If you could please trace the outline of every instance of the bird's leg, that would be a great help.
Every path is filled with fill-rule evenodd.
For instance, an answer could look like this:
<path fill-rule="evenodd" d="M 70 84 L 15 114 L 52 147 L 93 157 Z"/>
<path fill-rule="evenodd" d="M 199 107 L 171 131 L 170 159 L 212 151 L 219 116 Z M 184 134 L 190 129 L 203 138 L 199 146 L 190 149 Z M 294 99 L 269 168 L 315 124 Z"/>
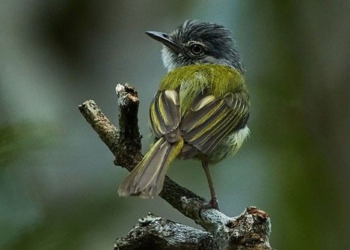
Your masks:
<path fill-rule="evenodd" d="M 210 173 L 209 168 L 208 161 L 204 160 L 202 160 L 202 166 L 205 172 L 209 187 L 211 196 L 211 200 L 209 201 L 208 208 L 214 208 L 218 210 L 219 210 L 218 203 L 218 202 L 214 188 L 213 182 Z"/>

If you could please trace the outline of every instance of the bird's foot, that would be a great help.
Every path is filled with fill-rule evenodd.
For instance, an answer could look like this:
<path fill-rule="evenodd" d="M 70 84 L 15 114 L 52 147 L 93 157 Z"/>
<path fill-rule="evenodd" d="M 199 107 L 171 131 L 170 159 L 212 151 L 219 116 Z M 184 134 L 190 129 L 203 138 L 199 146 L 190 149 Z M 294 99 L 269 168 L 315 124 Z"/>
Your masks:
<path fill-rule="evenodd" d="M 216 197 L 212 197 L 210 201 L 209 202 L 204 204 L 201 210 L 214 209 L 219 210 L 219 208 L 218 201 Z"/>

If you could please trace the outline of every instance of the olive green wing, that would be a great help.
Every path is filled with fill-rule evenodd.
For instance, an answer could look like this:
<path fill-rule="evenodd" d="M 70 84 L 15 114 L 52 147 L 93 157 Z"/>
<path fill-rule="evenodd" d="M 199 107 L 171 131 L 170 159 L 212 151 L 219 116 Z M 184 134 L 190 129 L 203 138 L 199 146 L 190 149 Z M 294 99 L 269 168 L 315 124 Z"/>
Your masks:
<path fill-rule="evenodd" d="M 249 97 L 245 89 L 234 93 L 228 93 L 221 97 L 216 97 L 211 94 L 202 93 L 197 96 L 192 104 L 190 111 L 185 113 L 181 121 L 180 127 L 181 133 L 186 143 L 191 145 L 204 154 L 208 154 L 213 151 L 218 144 L 225 138 L 235 131 L 237 131 L 245 126 L 249 115 Z"/>
<path fill-rule="evenodd" d="M 174 142 L 178 140 L 179 136 L 179 126 L 181 119 L 179 99 L 178 91 L 174 90 L 167 90 L 163 91 L 158 91 L 155 96 L 151 103 L 149 117 L 150 115 L 150 122 L 151 128 L 156 138 L 161 138 L 159 137 L 165 136 L 166 140 L 170 142 Z"/>
<path fill-rule="evenodd" d="M 180 136 L 184 139 L 185 143 L 197 148 L 201 152 L 208 155 L 223 139 L 235 131 L 245 126 L 249 115 L 249 98 L 246 90 L 241 90 L 234 93 L 228 93 L 220 97 L 216 97 L 207 91 L 198 92 L 194 98 L 188 111 L 181 111 L 179 96 L 178 90 L 166 90 L 157 92 L 150 106 L 150 121 L 151 127 L 156 138 L 164 137 L 170 143 L 176 142 Z"/>

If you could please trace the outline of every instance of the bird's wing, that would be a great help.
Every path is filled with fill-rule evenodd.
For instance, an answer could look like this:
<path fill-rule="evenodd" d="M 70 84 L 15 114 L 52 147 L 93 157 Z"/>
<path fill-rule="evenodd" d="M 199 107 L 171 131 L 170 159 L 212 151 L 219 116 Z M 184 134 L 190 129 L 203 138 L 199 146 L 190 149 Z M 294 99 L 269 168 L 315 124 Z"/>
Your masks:
<path fill-rule="evenodd" d="M 211 94 L 202 93 L 197 96 L 192 104 L 190 111 L 185 113 L 181 121 L 180 130 L 185 142 L 193 146 L 203 153 L 208 154 L 226 137 L 236 130 L 244 127 L 247 121 L 249 114 L 249 99 L 246 91 L 239 91 L 234 93 L 228 93 L 221 97 L 216 97 Z"/>
<path fill-rule="evenodd" d="M 150 119 L 151 127 L 154 133 L 155 137 L 159 138 L 164 136 L 167 141 L 174 142 L 178 140 L 179 136 L 182 136 L 186 143 L 191 145 L 196 148 L 201 152 L 208 155 L 223 139 L 236 130 L 238 130 L 245 125 L 248 117 L 249 101 L 248 95 L 246 91 L 240 91 L 233 93 L 228 93 L 221 97 L 217 97 L 205 91 L 200 92 L 194 99 L 192 103 L 189 111 L 181 113 L 179 94 L 177 90 L 166 90 L 157 92 L 151 104 L 150 111 Z"/>
<path fill-rule="evenodd" d="M 149 114 L 151 127 L 156 138 L 160 138 L 164 135 L 169 142 L 173 142 L 177 141 L 179 134 L 179 130 L 178 130 L 181 119 L 179 98 L 178 91 L 174 90 L 167 90 L 163 91 L 158 91 L 155 96 L 151 104 Z"/>

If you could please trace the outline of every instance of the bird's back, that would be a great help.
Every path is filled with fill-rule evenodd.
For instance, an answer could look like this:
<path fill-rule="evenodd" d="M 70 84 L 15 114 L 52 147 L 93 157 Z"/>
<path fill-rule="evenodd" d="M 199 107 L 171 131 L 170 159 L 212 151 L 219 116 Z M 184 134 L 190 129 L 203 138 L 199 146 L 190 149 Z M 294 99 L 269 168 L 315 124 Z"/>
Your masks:
<path fill-rule="evenodd" d="M 249 97 L 244 83 L 244 79 L 241 73 L 237 70 L 231 67 L 220 65 L 205 64 L 203 65 L 193 65 L 180 67 L 168 73 L 162 81 L 158 92 L 152 102 L 150 111 L 151 125 L 156 138 L 164 137 L 169 141 L 175 142 L 180 137 L 184 139 L 185 145 L 179 157 L 183 159 L 207 157 L 209 162 L 216 162 L 221 160 L 228 155 L 237 151 L 249 131 L 246 127 L 246 123 L 249 115 Z M 219 148 L 225 149 L 224 151 Z"/>

